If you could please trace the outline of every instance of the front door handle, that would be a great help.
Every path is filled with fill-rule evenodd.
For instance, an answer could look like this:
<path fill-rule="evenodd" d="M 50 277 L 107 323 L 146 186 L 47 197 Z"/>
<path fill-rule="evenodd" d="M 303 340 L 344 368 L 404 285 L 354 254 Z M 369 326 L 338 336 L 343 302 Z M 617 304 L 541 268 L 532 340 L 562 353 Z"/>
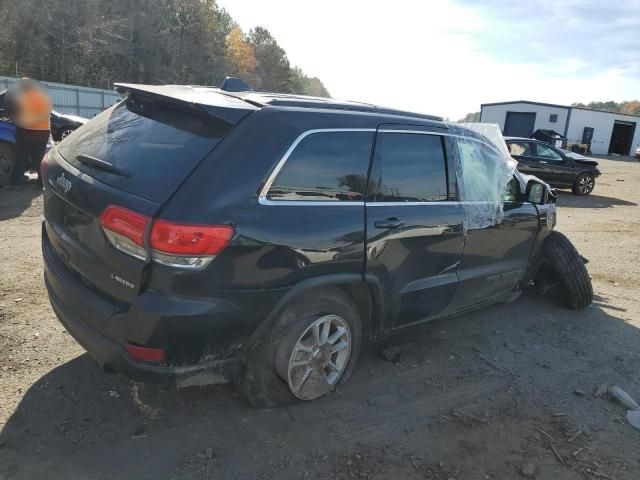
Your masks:
<path fill-rule="evenodd" d="M 404 222 L 403 222 L 398 219 L 394 217 L 391 217 L 387 219 L 382 221 L 376 221 L 374 224 L 376 228 L 385 229 L 396 229 L 400 227 L 404 226 Z"/>

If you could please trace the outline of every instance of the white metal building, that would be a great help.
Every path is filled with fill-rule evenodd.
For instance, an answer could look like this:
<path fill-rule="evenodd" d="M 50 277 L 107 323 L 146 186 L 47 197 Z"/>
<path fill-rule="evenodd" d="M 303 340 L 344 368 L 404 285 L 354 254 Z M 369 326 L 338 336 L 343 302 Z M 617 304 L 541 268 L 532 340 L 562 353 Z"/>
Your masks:
<path fill-rule="evenodd" d="M 566 137 L 569 144 L 590 144 L 591 153 L 598 154 L 616 153 L 623 155 L 631 155 L 640 144 L 640 116 L 621 114 L 584 108 L 550 104 L 521 100 L 517 101 L 481 104 L 480 122 L 498 123 L 505 136 L 529 137 L 535 130 L 542 129 L 552 130 Z"/>

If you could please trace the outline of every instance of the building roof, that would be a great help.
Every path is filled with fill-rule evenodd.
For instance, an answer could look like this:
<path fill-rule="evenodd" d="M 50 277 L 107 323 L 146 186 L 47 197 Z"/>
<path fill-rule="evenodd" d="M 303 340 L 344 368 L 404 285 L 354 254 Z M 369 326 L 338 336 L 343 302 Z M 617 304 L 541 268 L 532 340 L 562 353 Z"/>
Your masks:
<path fill-rule="evenodd" d="M 481 108 L 487 106 L 493 106 L 506 105 L 518 103 L 522 103 L 541 106 L 545 106 L 557 108 L 568 109 L 568 110 L 575 109 L 604 113 L 627 116 L 634 118 L 640 118 L 640 115 L 635 115 L 610 111 L 606 110 L 595 109 L 584 107 L 573 106 L 554 104 L 533 101 L 523 100 L 515 100 L 513 101 L 499 102 L 489 103 L 485 103 L 481 104 Z"/>

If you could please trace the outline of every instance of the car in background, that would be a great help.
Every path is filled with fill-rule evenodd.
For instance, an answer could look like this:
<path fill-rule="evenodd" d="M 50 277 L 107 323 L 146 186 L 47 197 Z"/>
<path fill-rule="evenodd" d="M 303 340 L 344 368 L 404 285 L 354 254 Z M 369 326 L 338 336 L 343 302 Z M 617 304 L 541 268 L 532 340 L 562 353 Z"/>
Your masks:
<path fill-rule="evenodd" d="M 523 173 L 533 175 L 558 188 L 571 188 L 575 195 L 589 195 L 595 187 L 595 179 L 601 174 L 597 167 L 598 163 L 575 153 L 563 151 L 548 144 L 531 138 L 511 137 L 504 137 L 511 156 L 518 161 L 518 170 Z"/>
<path fill-rule="evenodd" d="M 638 146 L 635 151 L 635 155 L 634 155 L 636 159 L 640 160 L 640 146 Z"/>
<path fill-rule="evenodd" d="M 60 141 L 70 134 L 75 130 L 86 123 L 88 119 L 78 116 L 57 112 L 59 111 L 52 111 L 50 120 L 51 126 L 51 133 L 53 138 L 56 142 Z"/>

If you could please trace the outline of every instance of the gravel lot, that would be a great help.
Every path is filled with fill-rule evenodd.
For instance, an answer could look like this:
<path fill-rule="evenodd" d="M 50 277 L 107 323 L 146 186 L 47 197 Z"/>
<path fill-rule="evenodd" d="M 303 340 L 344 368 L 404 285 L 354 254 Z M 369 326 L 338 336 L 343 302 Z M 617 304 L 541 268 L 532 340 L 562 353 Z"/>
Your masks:
<path fill-rule="evenodd" d="M 241 479 L 365 478 L 454 479 L 637 479 L 640 468 L 640 432 L 627 425 L 623 406 L 593 394 L 597 386 L 617 384 L 640 401 L 640 207 L 640 163 L 626 158 L 601 159 L 602 175 L 591 197 L 575 197 L 569 192 L 560 193 L 558 229 L 567 235 L 588 260 L 596 299 L 591 307 L 575 313 L 529 291 L 512 304 L 503 304 L 457 318 L 437 321 L 402 332 L 384 343 L 367 348 L 351 381 L 332 397 L 283 409 L 257 410 L 248 407 L 231 387 L 171 391 L 135 385 L 121 376 L 105 374 L 62 328 L 49 306 L 42 279 L 40 236 L 42 198 L 34 185 L 16 191 L 0 190 L 0 480 L 41 478 L 82 479 L 236 478 Z M 399 350 L 394 362 L 387 361 L 379 352 L 392 345 Z"/>

